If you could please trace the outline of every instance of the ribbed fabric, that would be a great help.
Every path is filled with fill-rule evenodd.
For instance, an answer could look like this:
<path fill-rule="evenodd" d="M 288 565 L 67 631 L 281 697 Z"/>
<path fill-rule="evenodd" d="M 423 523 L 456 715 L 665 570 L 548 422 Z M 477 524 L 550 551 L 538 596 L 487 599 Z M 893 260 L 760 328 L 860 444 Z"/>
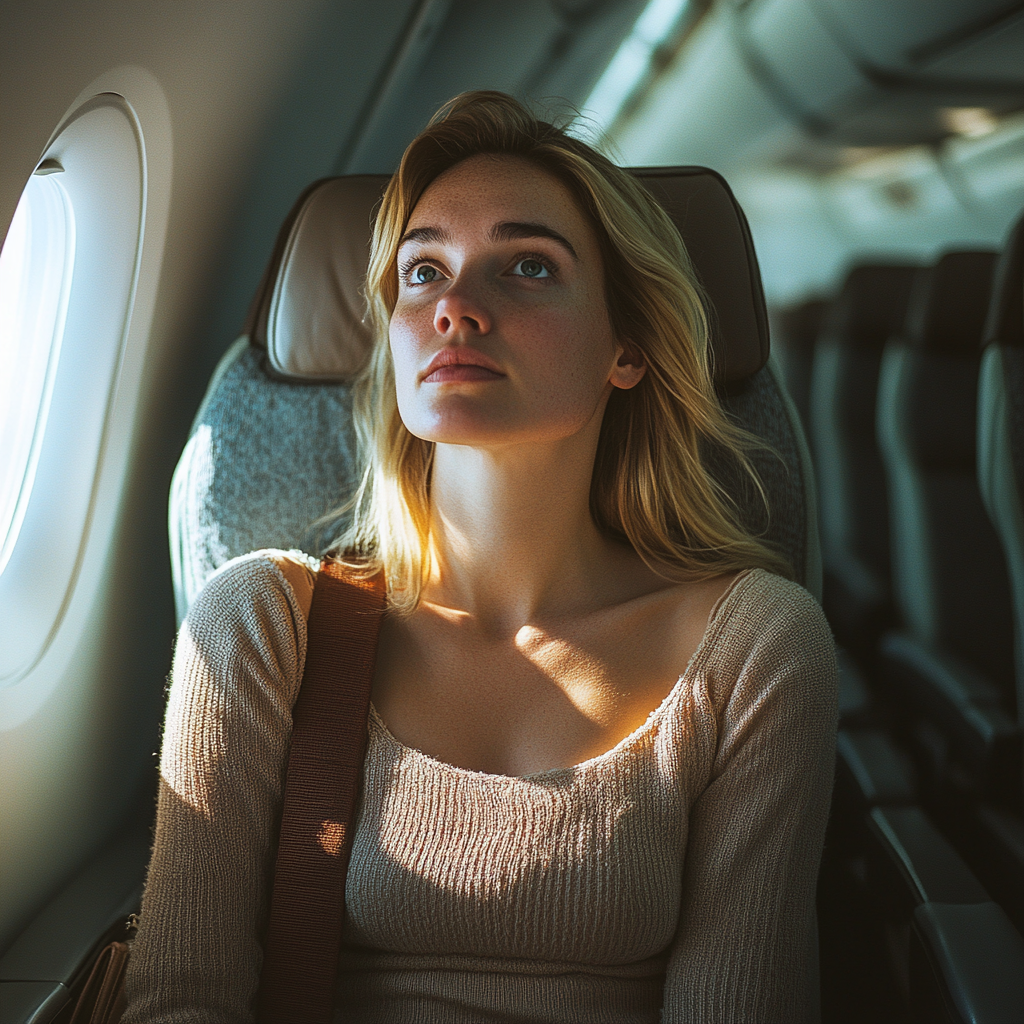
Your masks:
<path fill-rule="evenodd" d="M 668 1022 L 770 1024 L 817 1019 L 817 982 L 814 889 L 832 781 L 836 677 L 832 639 L 819 608 L 800 587 L 758 569 L 742 576 L 714 612 L 703 641 L 674 688 L 643 726 L 609 752 L 574 767 L 514 778 L 448 766 L 397 742 L 371 708 L 363 795 L 351 854 L 337 1021 L 466 1024 L 484 1022 Z M 278 552 L 261 552 L 228 564 L 211 580 L 187 618 L 178 642 L 165 737 L 156 838 L 138 937 L 129 970 L 127 1023 L 251 1021 L 292 705 L 301 675 L 315 564 Z"/>

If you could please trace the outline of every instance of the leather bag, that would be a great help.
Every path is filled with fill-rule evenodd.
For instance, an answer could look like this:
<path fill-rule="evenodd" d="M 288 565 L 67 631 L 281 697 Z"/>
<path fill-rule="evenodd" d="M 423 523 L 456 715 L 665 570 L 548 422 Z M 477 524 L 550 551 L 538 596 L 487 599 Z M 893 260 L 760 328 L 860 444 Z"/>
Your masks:
<path fill-rule="evenodd" d="M 385 595 L 383 574 L 364 580 L 336 560 L 325 558 L 317 576 L 308 623 L 306 660 L 300 691 L 293 712 L 293 729 L 285 784 L 281 828 L 256 1018 L 262 1024 L 331 1024 L 345 910 L 344 895 L 352 833 L 366 747 L 370 693 Z M 125 1009 L 124 978 L 131 951 L 131 940 L 108 943 L 96 959 L 69 1024 L 118 1024 Z M 128 928 L 134 930 L 134 914 Z"/>

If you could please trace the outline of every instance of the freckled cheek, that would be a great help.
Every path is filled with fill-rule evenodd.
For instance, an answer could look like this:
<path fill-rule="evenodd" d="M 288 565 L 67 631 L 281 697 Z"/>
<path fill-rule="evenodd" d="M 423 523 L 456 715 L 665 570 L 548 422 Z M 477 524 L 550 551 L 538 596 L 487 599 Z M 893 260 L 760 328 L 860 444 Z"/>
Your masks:
<path fill-rule="evenodd" d="M 610 352 L 605 352 L 606 344 L 590 330 L 586 319 L 567 318 L 556 324 L 548 324 L 545 330 L 534 335 L 529 344 L 529 362 L 535 370 L 536 378 L 550 388 L 589 389 L 602 385 Z"/>
<path fill-rule="evenodd" d="M 432 322 L 426 323 L 426 328 L 415 318 L 396 312 L 389 325 L 389 342 L 397 381 L 400 387 L 404 383 L 413 384 L 419 368 L 422 362 L 428 339 L 432 331 Z"/>

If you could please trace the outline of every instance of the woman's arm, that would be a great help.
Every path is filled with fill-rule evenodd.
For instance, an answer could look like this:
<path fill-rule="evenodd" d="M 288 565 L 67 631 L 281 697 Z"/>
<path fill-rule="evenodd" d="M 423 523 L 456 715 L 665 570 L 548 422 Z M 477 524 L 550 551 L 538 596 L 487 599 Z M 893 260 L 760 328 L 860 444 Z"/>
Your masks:
<path fill-rule="evenodd" d="M 734 615 L 741 623 L 722 641 L 732 655 L 719 659 L 708 680 L 709 696 L 719 727 L 719 743 L 709 783 L 692 808 L 684 871 L 680 922 L 668 965 L 662 1017 L 663 1023 L 780 1024 L 815 1021 L 819 1017 L 815 888 L 833 780 L 837 676 L 832 636 L 819 607 L 804 591 L 773 577 L 773 592 L 753 593 Z M 732 661 L 735 685 L 720 670 Z"/>
<path fill-rule="evenodd" d="M 126 979 L 128 1006 L 122 1024 L 165 1022 L 224 1024 L 251 1021 L 262 958 L 261 938 L 265 923 L 285 764 L 291 730 L 291 711 L 302 675 L 312 574 L 308 568 L 278 553 L 261 553 L 232 562 L 209 581 L 183 624 L 176 647 L 164 733 L 155 840 L 142 907 L 141 924 Z"/>

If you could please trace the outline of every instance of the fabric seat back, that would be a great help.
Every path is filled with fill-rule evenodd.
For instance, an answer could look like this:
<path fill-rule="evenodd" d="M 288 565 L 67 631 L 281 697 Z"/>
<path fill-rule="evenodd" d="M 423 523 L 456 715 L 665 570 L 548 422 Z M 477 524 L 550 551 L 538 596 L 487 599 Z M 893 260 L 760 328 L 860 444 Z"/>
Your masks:
<path fill-rule="evenodd" d="M 1024 726 L 1024 219 L 1022 215 L 1011 234 L 999 263 L 986 331 L 979 385 L 978 414 L 978 480 L 987 510 L 1001 542 L 1011 583 L 1014 614 L 1016 691 L 1018 721 Z"/>
<path fill-rule="evenodd" d="M 984 509 L 976 477 L 976 410 L 982 334 L 991 290 L 995 253 L 962 252 L 945 255 L 934 267 L 918 274 L 904 337 L 887 345 L 881 365 L 878 399 L 878 439 L 888 478 L 894 591 L 905 626 L 916 641 L 956 656 L 1007 689 L 1012 678 L 1010 598 L 1002 550 Z"/>
<path fill-rule="evenodd" d="M 302 194 L 283 225 L 241 337 L 230 347 L 214 374 L 173 479 L 169 519 L 176 604 L 180 620 L 210 574 L 229 559 L 262 547 L 300 548 L 318 554 L 342 524 L 317 521 L 352 495 L 356 473 L 350 383 L 369 352 L 371 337 L 363 321 L 362 289 L 375 206 L 388 180 L 386 176 L 353 176 L 317 181 Z M 771 513 L 767 520 L 756 496 L 744 490 L 739 501 L 753 528 L 778 546 L 793 564 L 796 578 L 820 597 L 820 565 L 813 480 L 806 443 L 796 413 L 769 358 L 768 322 L 758 267 L 746 219 L 722 177 L 704 168 L 656 168 L 634 171 L 677 223 L 712 306 L 715 379 L 730 414 L 779 453 L 759 452 L 754 458 L 769 498 Z M 739 481 L 724 482 L 739 493 Z"/>
<path fill-rule="evenodd" d="M 825 579 L 824 596 L 826 609 L 841 642 L 858 652 L 869 648 L 885 621 L 889 599 L 889 544 L 885 473 L 875 437 L 876 402 L 879 368 L 885 343 L 902 329 L 915 270 L 907 265 L 865 265 L 853 268 L 826 317 L 814 354 L 810 396 L 811 440 L 819 486 L 820 522 Z"/>

